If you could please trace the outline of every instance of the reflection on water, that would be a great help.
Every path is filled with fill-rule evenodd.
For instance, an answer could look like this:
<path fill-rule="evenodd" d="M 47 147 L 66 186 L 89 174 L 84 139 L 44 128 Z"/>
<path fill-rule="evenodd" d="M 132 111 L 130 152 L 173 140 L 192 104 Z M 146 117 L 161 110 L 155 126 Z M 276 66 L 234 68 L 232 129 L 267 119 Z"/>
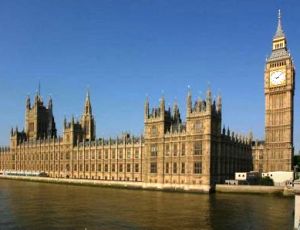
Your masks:
<path fill-rule="evenodd" d="M 293 209 L 294 199 L 274 196 L 223 194 L 215 194 L 211 195 L 201 194 L 173 193 L 136 190 L 126 190 L 106 188 L 51 184 L 19 181 L 0 180 L 0 229 L 119 229 L 293 229 Z"/>

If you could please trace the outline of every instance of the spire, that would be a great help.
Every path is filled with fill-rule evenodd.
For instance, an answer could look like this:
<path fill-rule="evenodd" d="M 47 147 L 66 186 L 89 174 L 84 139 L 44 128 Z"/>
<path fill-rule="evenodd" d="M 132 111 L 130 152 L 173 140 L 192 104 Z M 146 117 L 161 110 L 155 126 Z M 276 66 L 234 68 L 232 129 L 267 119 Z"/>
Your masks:
<path fill-rule="evenodd" d="M 31 106 L 30 99 L 29 95 L 27 95 L 26 102 L 26 108 L 29 109 L 30 109 Z"/>
<path fill-rule="evenodd" d="M 188 91 L 187 100 L 186 104 L 187 102 L 187 114 L 191 113 L 192 109 L 192 96 L 190 86 L 188 86 Z"/>
<path fill-rule="evenodd" d="M 48 105 L 48 109 L 51 109 L 52 110 L 53 105 L 52 101 L 52 97 L 50 96 L 49 95 Z"/>
<path fill-rule="evenodd" d="M 88 88 L 86 95 L 86 100 L 90 100 L 90 93 Z"/>
<path fill-rule="evenodd" d="M 145 108 L 144 114 L 146 120 L 149 116 L 149 103 L 148 94 L 146 97 L 145 105 L 144 110 Z"/>
<path fill-rule="evenodd" d="M 212 100 L 212 95 L 210 85 L 209 85 L 206 96 L 206 105 L 207 105 L 206 109 L 210 111 L 211 110 Z"/>
<path fill-rule="evenodd" d="M 162 96 L 160 100 L 160 112 L 162 117 L 164 117 L 165 113 L 165 99 L 162 91 Z"/>
<path fill-rule="evenodd" d="M 181 122 L 179 109 L 177 101 L 177 100 L 176 98 L 173 106 L 173 116 L 174 120 L 178 123 Z"/>
<path fill-rule="evenodd" d="M 217 111 L 220 112 L 221 112 L 222 108 L 222 99 L 221 95 L 218 95 L 217 100 Z"/>
<path fill-rule="evenodd" d="M 41 87 L 40 80 L 38 83 L 38 94 L 40 97 L 41 93 L 40 95 Z"/>
<path fill-rule="evenodd" d="M 90 93 L 88 89 L 86 95 L 85 104 L 84 113 L 87 114 L 92 114 L 92 109 L 90 99 Z"/>
<path fill-rule="evenodd" d="M 282 28 L 281 17 L 281 12 L 279 8 L 278 13 L 278 23 L 276 32 L 274 36 L 274 39 L 278 38 L 285 37 L 285 36 L 284 32 Z"/>
<path fill-rule="evenodd" d="M 65 115 L 64 120 L 64 128 L 68 127 L 67 126 L 67 120 Z"/>

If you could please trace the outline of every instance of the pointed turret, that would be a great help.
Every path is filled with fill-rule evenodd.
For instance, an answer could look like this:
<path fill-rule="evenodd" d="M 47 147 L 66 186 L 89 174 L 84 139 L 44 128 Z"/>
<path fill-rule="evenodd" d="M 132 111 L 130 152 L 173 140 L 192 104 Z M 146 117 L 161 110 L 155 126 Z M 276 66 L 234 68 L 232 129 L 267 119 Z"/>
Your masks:
<path fill-rule="evenodd" d="M 149 100 L 147 95 L 144 108 L 144 115 L 145 119 L 148 119 L 149 117 Z"/>
<path fill-rule="evenodd" d="M 48 104 L 47 108 L 50 110 L 52 110 L 53 105 L 52 98 L 53 97 L 49 96 Z"/>
<path fill-rule="evenodd" d="M 30 96 L 28 95 L 26 99 L 26 109 L 30 109 L 31 107 Z"/>
<path fill-rule="evenodd" d="M 87 114 L 92 114 L 92 108 L 90 100 L 90 93 L 88 89 L 86 96 L 85 103 L 84 113 Z"/>
<path fill-rule="evenodd" d="M 278 13 L 278 23 L 276 32 L 274 36 L 274 40 L 275 39 L 281 38 L 286 36 L 285 35 L 284 32 L 282 28 L 281 17 L 281 12 L 279 8 Z"/>
<path fill-rule="evenodd" d="M 201 96 L 198 96 L 197 102 L 196 105 L 196 111 L 199 112 L 202 110 L 202 100 Z"/>
<path fill-rule="evenodd" d="M 173 118 L 175 123 L 179 123 L 181 122 L 180 113 L 177 101 L 176 99 L 173 106 Z"/>
<path fill-rule="evenodd" d="M 217 106 L 216 104 L 217 108 L 216 107 L 217 111 L 217 112 L 221 112 L 222 110 L 222 97 L 219 95 L 218 94 L 217 101 Z"/>
<path fill-rule="evenodd" d="M 223 125 L 222 134 L 225 135 L 226 134 L 226 130 L 225 125 Z"/>
<path fill-rule="evenodd" d="M 64 119 L 64 130 L 67 126 L 67 120 L 65 116 Z"/>
<path fill-rule="evenodd" d="M 210 87 L 209 86 L 207 91 L 206 98 L 206 104 L 207 108 L 206 108 L 209 112 L 211 110 L 212 100 L 212 96 Z"/>
<path fill-rule="evenodd" d="M 187 105 L 187 115 L 191 113 L 192 109 L 192 96 L 191 91 L 189 86 L 188 88 L 187 103 L 186 101 Z"/>
<path fill-rule="evenodd" d="M 165 99 L 163 95 L 162 96 L 160 100 L 160 111 L 161 115 L 160 113 L 161 117 L 164 117 L 165 113 Z"/>

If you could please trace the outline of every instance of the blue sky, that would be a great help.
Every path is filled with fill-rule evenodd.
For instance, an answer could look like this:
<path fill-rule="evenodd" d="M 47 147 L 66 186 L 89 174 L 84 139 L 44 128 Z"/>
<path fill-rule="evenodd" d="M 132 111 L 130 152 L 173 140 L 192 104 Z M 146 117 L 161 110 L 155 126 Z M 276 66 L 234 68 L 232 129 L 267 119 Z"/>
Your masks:
<path fill-rule="evenodd" d="M 271 42 L 277 26 L 277 10 L 281 8 L 283 16 L 283 27 L 288 39 L 288 45 L 294 58 L 296 67 L 300 65 L 300 47 L 299 43 L 300 31 L 300 2 L 295 0 L 285 1 L 242 1 L 238 0 L 216 1 L 167 1 L 149 0 L 131 1 L 127 0 L 111 1 L 23 1 L 0 1 L 0 98 L 0 109 L 1 113 L 0 126 L 0 144 L 8 144 L 10 127 L 18 125 L 21 129 L 24 125 L 25 98 L 28 93 L 33 97 L 40 80 L 42 96 L 46 101 L 49 94 L 53 97 L 55 118 L 59 133 L 61 133 L 64 115 L 69 119 L 73 113 L 77 117 L 82 114 L 86 88 L 90 88 L 93 110 L 97 124 L 97 137 L 116 136 L 125 130 L 138 135 L 143 132 L 143 109 L 145 97 L 149 95 L 150 105 L 157 105 L 163 90 L 167 103 L 172 104 L 177 98 L 183 118 L 185 116 L 185 102 L 187 91 L 187 85 L 191 86 L 194 99 L 200 95 L 204 96 L 209 82 L 215 96 L 220 91 L 223 98 L 223 123 L 236 132 L 246 133 L 252 129 L 256 138 L 264 138 L 264 107 L 263 78 L 265 59 L 271 51 Z M 296 86 L 295 105 L 295 140 L 296 150 L 300 149 L 299 108 L 300 97 Z"/>

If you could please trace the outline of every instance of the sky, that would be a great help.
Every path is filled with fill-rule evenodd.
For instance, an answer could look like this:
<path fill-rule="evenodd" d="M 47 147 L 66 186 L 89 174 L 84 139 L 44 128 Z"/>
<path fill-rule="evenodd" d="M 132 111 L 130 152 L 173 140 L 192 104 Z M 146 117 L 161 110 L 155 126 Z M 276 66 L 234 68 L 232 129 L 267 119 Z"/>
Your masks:
<path fill-rule="evenodd" d="M 245 1 L 235 0 L 219 1 L 205 0 L 197 1 L 141 0 L 137 1 L 125 0 L 82 1 L 62 0 L 41 1 L 1 0 L 0 5 L 0 68 L 0 145 L 8 145 L 11 126 L 24 128 L 25 100 L 27 95 L 31 95 L 32 101 L 40 81 L 42 98 L 47 102 L 49 95 L 53 98 L 55 119 L 59 135 L 63 132 L 63 120 L 65 116 L 70 119 L 72 115 L 79 118 L 82 113 L 87 88 L 90 92 L 95 120 L 97 137 L 114 137 L 125 131 L 137 135 L 143 133 L 143 116 L 145 97 L 149 94 L 150 106 L 157 106 L 162 93 L 166 99 L 166 104 L 172 106 L 177 99 L 183 120 L 185 120 L 186 98 L 189 84 L 194 99 L 200 96 L 204 97 L 209 84 L 214 96 L 221 94 L 223 101 L 223 124 L 237 133 L 247 134 L 251 129 L 257 139 L 264 139 L 264 92 L 263 85 L 265 60 L 271 51 L 272 39 L 277 26 L 277 11 L 281 8 L 283 28 L 287 36 L 289 49 L 294 59 L 295 67 L 300 66 L 300 13 L 300 2 L 296 0 L 283 1 L 257 0 Z M 300 150 L 299 89 L 296 84 L 295 103 L 294 139 L 296 151 Z"/>

